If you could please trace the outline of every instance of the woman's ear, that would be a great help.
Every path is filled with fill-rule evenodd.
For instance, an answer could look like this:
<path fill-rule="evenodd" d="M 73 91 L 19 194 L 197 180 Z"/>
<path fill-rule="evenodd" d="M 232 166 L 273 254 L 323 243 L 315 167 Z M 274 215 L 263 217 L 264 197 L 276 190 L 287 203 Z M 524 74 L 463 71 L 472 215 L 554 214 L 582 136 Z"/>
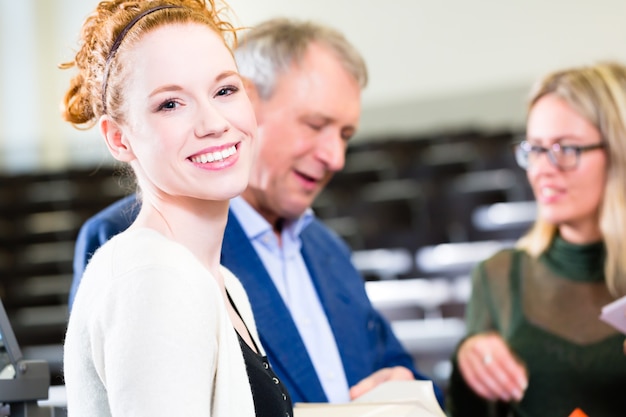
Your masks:
<path fill-rule="evenodd" d="M 125 134 L 118 123 L 106 115 L 102 115 L 99 121 L 99 125 L 100 131 L 112 156 L 116 159 L 123 162 L 130 162 L 135 159 L 135 156 Z"/>

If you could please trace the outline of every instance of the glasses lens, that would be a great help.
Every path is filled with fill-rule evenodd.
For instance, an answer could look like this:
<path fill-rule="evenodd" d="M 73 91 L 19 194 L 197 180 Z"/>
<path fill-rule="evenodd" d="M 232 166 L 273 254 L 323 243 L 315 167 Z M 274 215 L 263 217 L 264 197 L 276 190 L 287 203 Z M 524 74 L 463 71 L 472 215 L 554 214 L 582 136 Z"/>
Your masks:
<path fill-rule="evenodd" d="M 523 169 L 527 169 L 529 164 L 529 147 L 524 146 L 528 144 L 525 142 L 515 145 L 515 156 L 517 164 Z"/>
<path fill-rule="evenodd" d="M 551 151 L 552 155 L 557 166 L 562 169 L 571 169 L 577 166 L 578 162 L 578 153 L 575 148 L 569 147 L 560 147 L 553 147 Z"/>

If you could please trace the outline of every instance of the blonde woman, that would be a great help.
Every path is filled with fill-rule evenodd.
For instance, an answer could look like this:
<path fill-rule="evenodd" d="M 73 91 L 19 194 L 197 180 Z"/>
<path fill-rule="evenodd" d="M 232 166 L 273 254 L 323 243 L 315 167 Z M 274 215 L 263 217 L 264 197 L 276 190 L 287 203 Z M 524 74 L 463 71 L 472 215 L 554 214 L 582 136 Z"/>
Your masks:
<path fill-rule="evenodd" d="M 468 335 L 460 344 L 454 359 L 455 366 L 450 383 L 448 410 L 451 416 L 505 415 L 520 416 L 567 416 L 578 407 L 592 417 L 623 415 L 626 410 L 626 398 L 622 394 L 626 381 L 626 359 L 623 352 L 623 335 L 598 319 L 602 307 L 626 292 L 626 67 L 616 63 L 601 63 L 596 65 L 564 70 L 549 74 L 538 82 L 531 93 L 527 122 L 526 139 L 515 147 L 517 161 L 526 171 L 538 205 L 538 217 L 533 227 L 519 242 L 515 249 L 502 251 L 479 265 L 473 273 L 473 291 L 467 314 Z"/>

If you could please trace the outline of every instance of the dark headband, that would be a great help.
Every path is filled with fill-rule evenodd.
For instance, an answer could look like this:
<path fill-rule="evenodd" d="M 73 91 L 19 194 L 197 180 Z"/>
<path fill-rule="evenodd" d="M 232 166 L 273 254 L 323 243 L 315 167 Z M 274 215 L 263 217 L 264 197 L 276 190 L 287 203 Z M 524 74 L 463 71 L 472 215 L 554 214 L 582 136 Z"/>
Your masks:
<path fill-rule="evenodd" d="M 144 17 L 152 13 L 163 9 L 172 8 L 179 8 L 182 6 L 170 5 L 161 5 L 146 10 L 135 17 L 125 26 L 115 39 L 115 40 L 110 50 L 106 60 L 102 85 L 102 95 L 103 113 L 106 113 L 107 109 L 106 102 L 106 94 L 108 78 L 111 63 L 121 43 L 126 35 L 135 24 Z"/>

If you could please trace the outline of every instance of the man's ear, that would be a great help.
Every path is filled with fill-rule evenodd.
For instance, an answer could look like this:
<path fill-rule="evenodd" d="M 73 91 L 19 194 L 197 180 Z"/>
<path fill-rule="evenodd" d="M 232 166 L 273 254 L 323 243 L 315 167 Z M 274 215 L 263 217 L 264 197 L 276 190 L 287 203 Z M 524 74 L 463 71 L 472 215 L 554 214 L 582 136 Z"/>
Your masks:
<path fill-rule="evenodd" d="M 99 121 L 99 125 L 100 131 L 112 156 L 116 159 L 123 162 L 129 162 L 135 159 L 135 156 L 125 134 L 123 132 L 119 124 L 108 116 L 106 115 L 102 115 Z"/>

